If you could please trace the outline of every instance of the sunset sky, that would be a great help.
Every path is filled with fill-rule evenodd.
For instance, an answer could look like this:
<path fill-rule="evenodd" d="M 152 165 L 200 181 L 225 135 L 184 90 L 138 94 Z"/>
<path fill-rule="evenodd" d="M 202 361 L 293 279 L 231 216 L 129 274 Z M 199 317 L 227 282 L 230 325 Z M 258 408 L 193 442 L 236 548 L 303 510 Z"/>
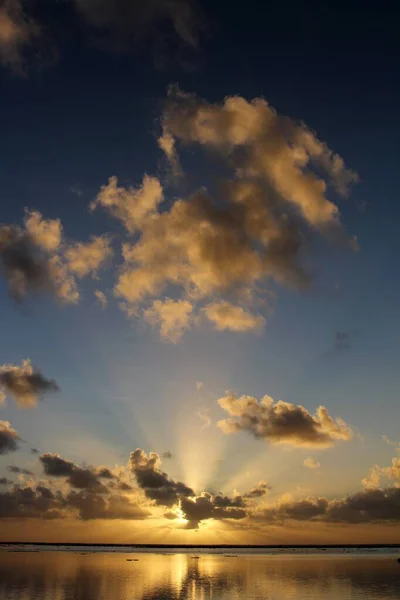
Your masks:
<path fill-rule="evenodd" d="M 256 0 L 242 4 L 180 0 L 4 0 L 0 8 L 0 134 L 2 143 L 0 244 L 2 337 L 0 352 L 0 541 L 273 544 L 397 542 L 400 529 L 399 279 L 398 258 L 400 249 L 397 168 L 399 152 L 399 46 L 394 3 L 351 2 L 343 13 L 334 3 L 282 4 L 262 8 Z"/>

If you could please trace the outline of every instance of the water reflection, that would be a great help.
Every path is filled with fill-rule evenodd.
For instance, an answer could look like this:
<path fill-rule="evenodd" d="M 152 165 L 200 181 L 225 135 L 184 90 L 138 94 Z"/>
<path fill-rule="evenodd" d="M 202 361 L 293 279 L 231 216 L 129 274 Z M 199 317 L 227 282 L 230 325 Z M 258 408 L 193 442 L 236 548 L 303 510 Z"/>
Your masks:
<path fill-rule="evenodd" d="M 276 556 L 240 556 L 233 558 L 215 555 L 203 555 L 198 560 L 186 555 L 137 554 L 138 561 L 127 561 L 133 555 L 119 554 L 83 554 L 66 552 L 12 553 L 0 552 L 0 599 L 15 600 L 226 600 L 265 600 L 317 600 L 321 599 L 332 600 L 387 600 L 400 597 L 400 568 L 394 557 Z"/>

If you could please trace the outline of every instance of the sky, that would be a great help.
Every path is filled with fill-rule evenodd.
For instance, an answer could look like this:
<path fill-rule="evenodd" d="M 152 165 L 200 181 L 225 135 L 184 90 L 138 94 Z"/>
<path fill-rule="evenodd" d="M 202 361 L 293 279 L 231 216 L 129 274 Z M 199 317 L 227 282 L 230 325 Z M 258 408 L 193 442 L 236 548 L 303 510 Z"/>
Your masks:
<path fill-rule="evenodd" d="M 0 9 L 0 129 L 2 141 L 0 247 L 2 337 L 0 360 L 0 541 L 205 544 L 388 543 L 398 541 L 400 514 L 399 350 L 398 199 L 396 168 L 399 133 L 398 107 L 400 98 L 398 20 L 395 3 L 351 2 L 343 9 L 334 3 L 268 5 L 182 0 L 64 0 L 3 0 Z"/>

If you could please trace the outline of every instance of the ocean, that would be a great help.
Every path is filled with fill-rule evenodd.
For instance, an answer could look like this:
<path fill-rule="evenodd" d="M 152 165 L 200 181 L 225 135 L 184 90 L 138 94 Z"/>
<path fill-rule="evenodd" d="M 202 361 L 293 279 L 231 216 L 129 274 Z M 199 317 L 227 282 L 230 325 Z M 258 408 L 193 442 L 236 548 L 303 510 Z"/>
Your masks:
<path fill-rule="evenodd" d="M 11 600 L 247 600 L 394 600 L 400 598 L 400 564 L 396 561 L 400 554 L 400 549 L 390 548 L 285 548 L 251 549 L 165 548 L 161 549 L 145 548 L 70 546 L 18 546 L 0 547 L 0 600 Z"/>

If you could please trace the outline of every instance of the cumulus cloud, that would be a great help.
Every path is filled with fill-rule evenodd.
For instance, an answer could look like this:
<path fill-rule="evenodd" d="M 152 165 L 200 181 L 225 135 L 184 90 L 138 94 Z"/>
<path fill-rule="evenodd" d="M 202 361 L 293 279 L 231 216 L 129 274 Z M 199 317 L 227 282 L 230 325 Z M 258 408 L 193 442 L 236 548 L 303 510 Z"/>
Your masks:
<path fill-rule="evenodd" d="M 0 63 L 19 72 L 23 72 L 23 57 L 25 48 L 31 45 L 41 32 L 38 25 L 24 13 L 21 0 L 3 0 L 0 10 Z"/>
<path fill-rule="evenodd" d="M 94 492 L 98 494 L 103 494 L 108 493 L 108 488 L 99 480 L 104 479 L 113 479 L 114 475 L 108 468 L 104 467 L 93 468 L 91 467 L 81 467 L 70 461 L 63 458 L 57 454 L 45 453 L 40 456 L 40 460 L 43 466 L 45 474 L 54 477 L 65 477 L 67 482 L 72 488 Z"/>
<path fill-rule="evenodd" d="M 160 469 L 161 461 L 158 454 L 151 452 L 147 455 L 144 451 L 138 448 L 130 456 L 129 463 L 131 471 L 135 475 L 138 486 L 144 491 L 146 497 L 154 501 L 158 505 L 167 507 L 171 507 L 179 503 L 179 500 L 184 497 L 195 496 L 195 492 L 183 483 L 174 481 L 164 472 Z"/>
<path fill-rule="evenodd" d="M 176 343 L 180 340 L 185 330 L 189 327 L 193 308 L 192 304 L 185 300 L 181 300 L 175 301 L 167 297 L 164 301 L 159 300 L 155 300 L 150 307 L 144 310 L 143 315 L 147 322 L 154 326 L 158 325 L 160 328 L 160 334 L 163 339 Z"/>
<path fill-rule="evenodd" d="M 370 470 L 368 474 L 362 481 L 363 486 L 368 489 L 372 489 L 380 487 L 382 478 L 396 481 L 396 486 L 400 488 L 400 458 L 395 456 L 392 460 L 391 465 L 385 467 L 381 467 L 378 465 L 374 465 Z"/>
<path fill-rule="evenodd" d="M 118 186 L 118 180 L 115 176 L 110 178 L 108 184 L 102 187 L 96 199 L 90 206 L 93 211 L 97 206 L 101 206 L 106 209 L 116 218 L 120 220 L 128 232 L 132 233 L 142 228 L 148 220 L 152 218 L 156 213 L 158 207 L 163 199 L 163 190 L 161 184 L 157 178 L 145 175 L 143 179 L 143 183 L 141 187 L 137 188 L 130 187 L 126 188 Z"/>
<path fill-rule="evenodd" d="M 320 406 L 313 417 L 303 406 L 289 403 L 280 400 L 276 402 L 269 396 L 264 396 L 260 402 L 254 397 L 244 395 L 238 398 L 234 393 L 230 393 L 218 400 L 219 405 L 232 417 L 217 422 L 218 427 L 226 434 L 242 431 L 246 431 L 256 438 L 263 439 L 273 444 L 286 444 L 294 446 L 313 447 L 330 447 L 340 440 L 349 440 L 354 436 L 351 429 L 340 417 L 333 421 L 325 407 Z"/>
<path fill-rule="evenodd" d="M 0 456 L 17 450 L 18 446 L 17 442 L 20 439 L 15 429 L 11 425 L 8 421 L 0 421 Z"/>
<path fill-rule="evenodd" d="M 211 303 L 204 307 L 204 312 L 206 316 L 214 325 L 218 331 L 229 330 L 237 332 L 245 332 L 253 330 L 261 330 L 265 325 L 265 318 L 260 315 L 254 315 L 247 311 L 242 306 L 236 306 L 226 301 Z"/>
<path fill-rule="evenodd" d="M 93 236 L 88 243 L 76 242 L 71 245 L 65 250 L 64 255 L 69 271 L 75 274 L 80 278 L 87 276 L 89 274 L 96 274 L 98 270 L 113 254 L 112 248 L 110 247 L 111 241 L 107 236 Z"/>
<path fill-rule="evenodd" d="M 90 274 L 96 275 L 98 271 L 112 255 L 111 240 L 106 236 L 94 236 L 87 242 L 66 241 L 63 236 L 63 228 L 59 219 L 46 219 L 37 211 L 31 211 L 25 210 L 24 228 L 14 225 L 0 225 L 0 264 L 11 295 L 20 302 L 30 293 L 52 293 L 61 303 L 70 304 L 76 304 L 80 298 L 77 280 Z"/>
<path fill-rule="evenodd" d="M 343 159 L 328 148 L 306 125 L 281 116 L 262 98 L 256 98 L 250 102 L 239 96 L 226 98 L 222 104 L 210 104 L 192 95 L 184 93 L 172 87 L 163 116 L 163 134 L 186 144 L 196 144 L 219 150 L 227 159 L 235 158 L 235 151 L 245 149 L 239 164 L 235 163 L 239 176 L 243 179 L 261 179 L 269 183 L 281 198 L 298 209 L 307 222 L 316 227 L 320 227 L 337 222 L 339 216 L 337 207 L 326 197 L 328 181 L 340 194 L 345 195 L 349 185 L 357 180 L 357 175 L 346 168 Z M 327 182 L 312 169 L 313 165 L 319 167 L 327 177 Z"/>
<path fill-rule="evenodd" d="M 185 197 L 170 198 L 164 203 L 164 191 L 158 178 L 145 175 L 141 187 L 122 187 L 114 176 L 101 189 L 91 208 L 101 206 L 122 222 L 131 239 L 122 246 L 123 262 L 113 291 L 129 317 L 141 316 L 160 326 L 161 335 L 175 342 L 190 323 L 199 324 L 201 315 L 206 316 L 217 330 L 258 331 L 266 324 L 260 307 L 265 306 L 265 288 L 272 280 L 299 288 L 306 286 L 312 281 L 304 259 L 312 248 L 311 240 L 316 236 L 344 240 L 352 247 L 342 228 L 338 207 L 328 195 L 332 191 L 343 195 L 358 177 L 345 166 L 343 159 L 329 149 L 306 125 L 281 116 L 263 99 L 226 98 L 222 104 L 211 104 L 173 88 L 169 94 L 161 120 L 163 132 L 158 141 L 160 147 L 177 167 L 181 150 L 191 145 L 211 153 L 221 164 L 221 173 L 230 170 L 229 176 L 193 191 Z M 174 301 L 164 295 L 172 288 L 177 293 Z"/>
<path fill-rule="evenodd" d="M 65 495 L 59 491 L 54 491 L 48 487 L 41 486 L 31 487 L 14 486 L 5 492 L 0 494 L 0 518 L 37 519 L 56 519 L 77 517 L 83 520 L 100 519 L 125 519 L 132 520 L 145 518 L 150 514 L 136 502 L 127 496 L 119 494 L 111 494 L 106 497 L 84 491 L 77 492 L 73 490 Z"/>
<path fill-rule="evenodd" d="M 192 498 L 183 497 L 181 500 L 181 509 L 188 522 L 185 528 L 192 529 L 197 529 L 201 520 L 214 519 L 218 520 L 229 519 L 235 519 L 233 520 L 244 519 L 247 515 L 245 509 L 231 504 L 231 500 L 227 498 L 215 497 L 205 491 L 199 496 Z"/>
<path fill-rule="evenodd" d="M 320 468 L 320 462 L 315 459 L 311 457 L 307 457 L 303 462 L 304 467 L 314 470 Z"/>
<path fill-rule="evenodd" d="M 12 396 L 15 400 L 18 406 L 28 408 L 35 406 L 40 398 L 47 393 L 56 392 L 60 389 L 54 380 L 48 379 L 37 369 L 32 366 L 31 361 L 28 359 L 21 362 L 21 366 L 9 364 L 0 366 L 0 402 L 5 400 L 6 395 Z"/>

